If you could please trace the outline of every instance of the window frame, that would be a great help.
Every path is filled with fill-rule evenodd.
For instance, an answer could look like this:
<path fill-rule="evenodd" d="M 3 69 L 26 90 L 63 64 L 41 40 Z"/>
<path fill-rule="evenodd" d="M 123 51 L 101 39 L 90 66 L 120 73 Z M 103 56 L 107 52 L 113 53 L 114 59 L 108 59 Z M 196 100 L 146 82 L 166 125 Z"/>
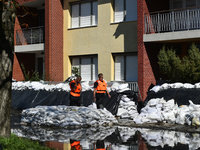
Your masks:
<path fill-rule="evenodd" d="M 115 12 L 116 8 L 115 5 L 116 1 L 115 3 L 116 0 L 112 0 L 112 4 L 113 10 L 114 13 L 112 14 L 114 15 L 113 18 L 113 23 L 118 23 L 125 22 L 137 21 L 137 18 L 132 20 L 129 20 L 127 21 L 127 16 L 126 18 L 127 14 L 127 9 L 126 4 L 126 0 L 123 0 L 124 9 L 123 12 L 123 20 L 121 21 L 115 21 L 115 14 L 116 10 Z M 137 3 L 136 6 L 137 8 Z M 135 12 L 137 13 L 137 11 Z M 137 14 L 135 15 L 137 16 Z"/>
<path fill-rule="evenodd" d="M 79 63 L 78 66 L 79 64 L 79 72 L 81 76 L 81 65 L 82 59 L 86 58 L 90 59 L 91 64 L 90 62 L 91 72 L 90 73 L 91 77 L 90 75 L 91 80 L 89 81 L 95 81 L 96 80 L 95 77 L 96 76 L 98 75 L 98 55 L 90 55 L 82 56 L 84 55 L 81 55 L 77 56 L 70 56 L 71 68 L 71 72 L 72 70 L 73 64 L 72 65 L 73 59 L 78 59 Z M 96 58 L 97 59 L 97 63 L 95 68 L 92 66 L 95 65 L 94 59 Z M 97 68 L 97 74 L 95 74 L 96 66 Z M 71 73 L 72 76 L 72 71 Z M 93 73 L 94 71 L 94 75 Z"/>
<path fill-rule="evenodd" d="M 121 79 L 122 82 L 136 82 L 134 81 L 127 81 L 126 77 L 128 76 L 126 76 L 127 72 L 127 67 L 126 60 L 127 58 L 125 57 L 130 56 L 136 56 L 138 59 L 138 55 L 137 54 L 139 53 L 135 52 L 131 52 L 133 53 L 126 53 L 120 54 L 122 53 L 117 53 L 113 54 L 114 62 L 114 81 L 119 81 L 115 79 L 115 73 L 116 69 L 115 71 L 116 67 L 115 69 L 116 56 L 123 56 L 124 60 L 123 58 L 124 62 L 123 61 L 124 65 L 123 67 L 124 69 L 124 74 L 123 72 L 124 79 Z"/>
<path fill-rule="evenodd" d="M 98 25 L 98 0 L 85 0 L 83 1 L 79 1 L 71 2 L 69 3 L 70 7 L 70 17 L 71 17 L 70 21 L 70 25 L 69 29 L 84 28 L 90 27 L 94 27 Z M 81 4 L 85 4 L 83 3 L 90 3 L 90 10 L 91 8 L 90 12 L 91 10 L 90 17 L 90 25 L 88 26 L 81 26 Z M 79 17 L 78 22 L 78 27 L 73 27 L 72 22 L 72 10 L 73 12 L 72 7 L 74 5 L 78 5 L 79 9 L 77 10 L 79 10 L 79 14 L 78 19 Z M 97 2 L 97 11 L 96 15 L 97 21 L 94 23 L 97 23 L 93 25 L 93 14 L 94 16 L 93 12 L 94 8 L 93 7 L 93 3 L 96 2 Z"/>

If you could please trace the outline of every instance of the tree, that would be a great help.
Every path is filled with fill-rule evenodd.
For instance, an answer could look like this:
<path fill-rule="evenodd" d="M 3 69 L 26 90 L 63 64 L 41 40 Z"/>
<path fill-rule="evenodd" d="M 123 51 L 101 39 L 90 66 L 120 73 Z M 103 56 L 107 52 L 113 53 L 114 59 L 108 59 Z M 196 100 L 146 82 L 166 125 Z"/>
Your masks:
<path fill-rule="evenodd" d="M 161 72 L 167 76 L 172 82 L 188 82 L 192 83 L 199 82 L 200 78 L 200 52 L 198 48 L 197 48 L 195 44 L 192 44 L 188 51 L 188 56 L 184 56 L 181 60 L 177 55 L 176 57 L 176 51 L 172 49 L 166 49 L 164 45 L 162 49 L 161 49 L 158 55 L 158 62 Z"/>
<path fill-rule="evenodd" d="M 14 0 L 0 0 L 0 136 L 7 137 L 11 136 L 10 135 L 10 120 L 11 100 L 11 95 L 12 75 L 13 62 L 14 50 L 14 27 L 16 12 L 16 1 Z"/>
<path fill-rule="evenodd" d="M 165 46 L 163 46 L 163 47 L 160 51 L 158 55 L 158 64 L 162 73 L 166 75 L 167 75 L 168 78 L 173 81 L 179 81 L 181 80 L 181 76 L 180 72 L 182 72 L 182 66 L 180 58 L 177 56 L 176 55 L 176 51 L 172 49 L 167 49 L 167 51 Z"/>

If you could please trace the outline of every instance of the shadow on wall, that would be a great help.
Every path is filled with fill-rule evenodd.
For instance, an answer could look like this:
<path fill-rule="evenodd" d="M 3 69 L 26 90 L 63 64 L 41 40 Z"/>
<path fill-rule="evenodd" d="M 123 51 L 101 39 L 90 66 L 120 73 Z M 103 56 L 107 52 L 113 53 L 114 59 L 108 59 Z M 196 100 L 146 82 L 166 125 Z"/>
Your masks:
<path fill-rule="evenodd" d="M 107 3 L 110 3 L 110 0 L 102 0 L 98 1 L 98 3 L 99 5 Z M 111 1 L 112 1 L 113 0 L 111 0 Z"/>
<path fill-rule="evenodd" d="M 124 52 L 137 52 L 137 21 L 131 21 L 127 22 L 119 22 L 115 32 L 113 35 L 116 39 L 121 35 L 124 35 Z"/>

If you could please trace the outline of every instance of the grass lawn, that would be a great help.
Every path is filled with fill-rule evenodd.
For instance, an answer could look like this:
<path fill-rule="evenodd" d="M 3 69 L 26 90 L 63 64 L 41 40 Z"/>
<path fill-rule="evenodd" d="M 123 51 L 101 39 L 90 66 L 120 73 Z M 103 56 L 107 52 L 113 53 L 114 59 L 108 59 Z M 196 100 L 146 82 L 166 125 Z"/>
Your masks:
<path fill-rule="evenodd" d="M 0 150 L 53 150 L 53 149 L 42 146 L 37 142 L 35 141 L 31 141 L 33 140 L 18 137 L 15 135 L 13 134 L 12 133 L 10 138 L 6 138 L 0 137 Z"/>

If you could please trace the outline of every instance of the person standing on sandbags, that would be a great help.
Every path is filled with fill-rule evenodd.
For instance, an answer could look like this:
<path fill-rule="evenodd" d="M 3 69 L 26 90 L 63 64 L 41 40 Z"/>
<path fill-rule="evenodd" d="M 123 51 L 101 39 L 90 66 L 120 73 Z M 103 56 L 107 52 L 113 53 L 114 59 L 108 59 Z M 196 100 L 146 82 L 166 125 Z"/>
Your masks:
<path fill-rule="evenodd" d="M 101 73 L 99 74 L 98 75 L 98 79 L 94 84 L 94 91 L 93 96 L 95 103 L 96 101 L 97 109 L 102 109 L 104 108 L 103 105 L 104 100 L 106 96 L 106 92 L 108 95 L 110 99 L 111 97 L 107 89 L 107 83 L 103 78 L 103 74 Z"/>
<path fill-rule="evenodd" d="M 80 77 L 82 76 L 77 76 L 77 77 L 76 79 L 71 81 L 70 84 L 70 90 L 71 88 L 70 95 L 70 106 L 83 106 L 83 104 L 81 98 L 81 92 L 82 90 L 81 83 L 80 83 L 82 78 Z"/>

